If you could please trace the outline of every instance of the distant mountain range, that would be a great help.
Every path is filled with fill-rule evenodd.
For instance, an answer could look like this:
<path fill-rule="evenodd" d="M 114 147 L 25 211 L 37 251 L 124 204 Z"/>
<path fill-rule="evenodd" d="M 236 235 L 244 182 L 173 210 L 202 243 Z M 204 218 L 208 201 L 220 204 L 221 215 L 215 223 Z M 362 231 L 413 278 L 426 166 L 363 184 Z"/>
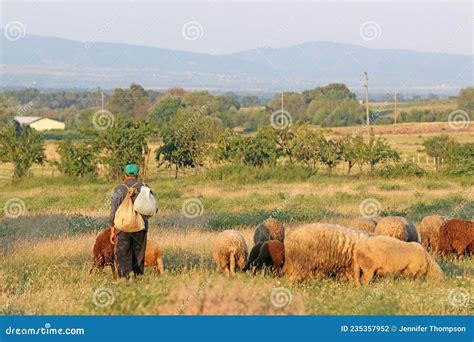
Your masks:
<path fill-rule="evenodd" d="M 372 49 L 355 45 L 327 42 L 311 42 L 283 48 L 259 48 L 231 54 L 216 55 L 173 50 L 163 48 L 111 43 L 87 43 L 60 38 L 29 35 L 15 41 L 7 40 L 2 30 L 0 41 L 1 87 L 75 88 L 106 88 L 125 87 L 134 82 L 149 88 L 163 89 L 175 86 L 187 88 L 248 92 L 269 92 L 285 90 L 299 91 L 334 82 L 345 82 L 352 90 L 359 92 L 363 89 L 363 72 L 368 70 L 370 91 L 383 92 L 390 91 L 427 93 L 432 92 L 454 94 L 462 87 L 473 85 L 473 69 L 474 59 L 472 55 L 429 53 L 404 50 Z"/>

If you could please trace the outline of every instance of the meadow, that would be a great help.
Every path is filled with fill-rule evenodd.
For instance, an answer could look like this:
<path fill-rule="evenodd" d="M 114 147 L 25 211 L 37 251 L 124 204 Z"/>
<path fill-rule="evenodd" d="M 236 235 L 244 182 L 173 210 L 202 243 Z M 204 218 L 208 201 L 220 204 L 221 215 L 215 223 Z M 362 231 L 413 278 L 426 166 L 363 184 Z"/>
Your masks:
<path fill-rule="evenodd" d="M 296 284 L 268 273 L 249 274 L 241 273 L 230 279 L 217 272 L 212 256 L 213 243 L 218 232 L 227 228 L 240 229 L 251 248 L 254 226 L 270 216 L 283 220 L 287 231 L 305 222 L 323 222 L 344 224 L 361 215 L 360 206 L 365 199 L 374 199 L 380 204 L 379 215 L 404 215 L 418 224 L 424 216 L 436 213 L 444 215 L 471 219 L 474 215 L 474 179 L 470 177 L 451 177 L 430 173 L 427 177 L 408 179 L 381 179 L 355 173 L 349 176 L 342 170 L 330 176 L 322 170 L 309 174 L 303 169 L 282 167 L 258 170 L 242 169 L 234 172 L 224 168 L 182 175 L 176 180 L 164 170 L 152 172 L 148 182 L 155 192 L 159 203 L 159 214 L 150 220 L 149 238 L 158 241 L 164 252 L 165 275 L 157 277 L 148 268 L 142 278 L 125 281 L 113 279 L 109 267 L 102 273 L 90 273 L 92 248 L 97 232 L 106 227 L 111 192 L 118 182 L 101 179 L 70 179 L 60 176 L 35 176 L 14 185 L 3 178 L 0 194 L 1 207 L 11 199 L 20 199 L 20 214 L 18 218 L 7 217 L 6 212 L 0 210 L 0 313 L 5 315 L 20 314 L 78 314 L 82 315 L 165 314 L 269 314 L 424 315 L 473 315 L 474 303 L 470 296 L 473 292 L 474 258 L 448 259 L 435 256 L 448 278 L 441 284 L 398 278 L 377 278 L 370 286 L 355 288 L 352 281 L 331 279 L 309 280 Z M 435 133 L 418 126 L 419 133 L 386 133 L 389 141 L 399 141 L 400 146 L 412 145 L 412 152 L 420 148 L 420 136 Z M 474 141 L 471 131 L 455 136 L 466 141 Z"/>

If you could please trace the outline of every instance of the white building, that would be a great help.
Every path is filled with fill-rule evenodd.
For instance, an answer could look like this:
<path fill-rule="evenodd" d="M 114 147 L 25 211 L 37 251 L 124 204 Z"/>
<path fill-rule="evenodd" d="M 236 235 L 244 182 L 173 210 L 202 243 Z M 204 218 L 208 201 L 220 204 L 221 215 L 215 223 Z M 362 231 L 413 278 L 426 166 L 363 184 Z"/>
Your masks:
<path fill-rule="evenodd" d="M 65 130 L 65 124 L 62 122 L 48 118 L 39 117 L 33 116 L 15 116 L 13 120 L 17 122 L 23 126 L 28 126 L 38 131 L 53 130 Z"/>

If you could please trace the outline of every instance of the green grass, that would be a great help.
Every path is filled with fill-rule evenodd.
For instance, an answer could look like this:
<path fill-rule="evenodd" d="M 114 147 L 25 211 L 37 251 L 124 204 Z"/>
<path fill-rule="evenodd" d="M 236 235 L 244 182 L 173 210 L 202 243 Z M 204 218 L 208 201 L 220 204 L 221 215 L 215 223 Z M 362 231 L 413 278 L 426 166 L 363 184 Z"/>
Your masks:
<path fill-rule="evenodd" d="M 380 202 L 382 215 L 406 215 L 417 223 L 426 215 L 437 213 L 458 217 L 473 218 L 474 204 L 471 195 L 474 191 L 474 178 L 438 176 L 386 180 L 364 176 L 314 174 L 306 178 L 298 176 L 285 178 L 280 168 L 269 179 L 257 179 L 255 171 L 244 176 L 218 177 L 211 175 L 187 176 L 177 180 L 163 176 L 151 178 L 149 182 L 157 195 L 160 211 L 150 222 L 150 235 L 164 249 L 166 274 L 157 278 L 148 270 L 142 279 L 125 282 L 112 279 L 109 268 L 103 273 L 89 274 L 92 248 L 97 231 L 106 226 L 111 192 L 118 182 L 92 179 L 75 180 L 59 177 L 43 179 L 34 177 L 15 185 L 11 184 L 0 187 L 0 208 L 10 199 L 17 198 L 24 202 L 26 210 L 18 219 L 6 218 L 4 210 L 0 210 L 0 314 L 174 314 L 178 312 L 185 314 L 427 314 L 472 314 L 474 310 L 472 301 L 465 306 L 455 307 L 448 302 L 448 294 L 459 286 L 472 294 L 474 260 L 467 258 L 456 260 L 438 260 L 449 278 L 443 284 L 433 284 L 418 280 L 384 278 L 375 280 L 370 286 L 356 289 L 350 281 L 330 279 L 310 280 L 300 284 L 289 283 L 286 278 L 260 274 L 238 274 L 234 279 L 228 279 L 216 272 L 212 254 L 212 244 L 218 231 L 231 228 L 241 229 L 251 247 L 253 227 L 270 215 L 284 221 L 289 229 L 303 222 L 329 222 L 345 224 L 352 218 L 360 215 L 359 206 L 364 199 L 373 198 Z M 294 298 L 290 305 L 282 309 L 275 308 L 269 300 L 272 289 L 286 287 Z M 181 210 L 186 199 L 197 199 L 202 204 L 202 216 L 186 219 Z M 95 290 L 105 288 L 113 293 L 114 303 L 99 308 L 93 301 Z"/>
<path fill-rule="evenodd" d="M 184 245 L 176 246 L 175 236 L 167 236 L 168 232 L 152 227 L 151 234 L 162 243 L 165 255 L 166 274 L 157 278 L 149 269 L 142 278 L 127 282 L 112 279 L 109 268 L 102 273 L 90 273 L 90 249 L 93 242 L 94 233 L 88 233 L 48 236 L 50 237 L 29 236 L 27 241 L 16 241 L 15 251 L 4 253 L 2 259 L 2 276 L 0 304 L 0 314 L 43 314 L 47 315 L 64 314 L 96 315 L 125 314 L 175 314 L 182 309 L 184 314 L 210 314 L 214 313 L 253 314 L 303 313 L 308 314 L 391 315 L 412 314 L 435 315 L 439 314 L 468 315 L 474 313 L 473 302 L 461 307 L 454 307 L 448 300 L 448 294 L 459 286 L 471 293 L 474 263 L 472 259 L 449 260 L 445 261 L 438 259 L 448 278 L 444 283 L 434 284 L 418 280 L 391 278 L 376 279 L 370 286 L 357 288 L 348 280 L 337 280 L 329 278 L 320 280 L 308 280 L 300 284 L 289 283 L 286 279 L 260 273 L 254 276 L 247 273 L 241 273 L 231 280 L 216 272 L 210 251 L 204 249 L 213 233 L 195 231 L 191 237 L 183 233 L 182 238 L 194 241 L 202 235 L 202 249 Z M 285 287 L 293 297 L 292 303 L 281 310 L 271 305 L 270 296 L 272 288 Z M 108 291 L 114 299 L 110 304 L 103 307 L 94 304 L 95 291 Z M 51 250 L 52 245 L 58 247 L 55 251 Z"/>

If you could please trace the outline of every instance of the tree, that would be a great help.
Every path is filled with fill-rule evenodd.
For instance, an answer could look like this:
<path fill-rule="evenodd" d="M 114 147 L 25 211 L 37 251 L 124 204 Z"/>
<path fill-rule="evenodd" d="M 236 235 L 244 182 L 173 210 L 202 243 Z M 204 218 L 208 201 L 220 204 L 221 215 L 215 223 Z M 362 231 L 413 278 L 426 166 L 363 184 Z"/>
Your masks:
<path fill-rule="evenodd" d="M 367 144 L 367 151 L 366 160 L 370 167 L 370 173 L 372 173 L 378 163 L 386 162 L 392 160 L 396 161 L 400 159 L 398 152 L 391 148 L 385 139 L 379 137 L 375 139 L 375 136 L 372 128 L 371 127 L 370 132 L 369 140 Z"/>
<path fill-rule="evenodd" d="M 13 119 L 14 114 L 10 107 L 10 106 L 6 97 L 4 94 L 0 94 L 0 125 L 5 125 Z"/>
<path fill-rule="evenodd" d="M 164 125 L 168 123 L 173 116 L 177 114 L 178 110 L 185 107 L 185 103 L 179 98 L 174 96 L 166 96 L 161 98 L 159 102 L 153 107 L 151 109 L 149 113 L 149 119 L 152 124 L 156 127 Z"/>
<path fill-rule="evenodd" d="M 14 167 L 14 178 L 19 179 L 27 176 L 28 171 L 34 163 L 43 164 L 46 159 L 44 151 L 44 142 L 41 134 L 29 127 L 24 127 L 16 123 L 12 123 L 5 126 L 0 132 L 0 162 L 13 163 Z"/>
<path fill-rule="evenodd" d="M 162 131 L 163 146 L 158 149 L 155 157 L 160 165 L 167 162 L 169 166 L 174 165 L 175 169 L 175 178 L 177 178 L 179 169 L 189 167 L 193 168 L 197 171 L 204 163 L 205 160 L 209 155 L 212 148 L 212 144 L 216 142 L 217 137 L 223 129 L 220 120 L 202 114 L 198 108 L 188 108 L 179 110 L 176 116 L 172 117 L 169 123 Z"/>
<path fill-rule="evenodd" d="M 248 137 L 242 141 L 242 147 L 241 151 L 244 164 L 259 167 L 266 165 L 275 165 L 278 158 L 282 155 L 282 151 L 277 145 L 277 136 L 275 130 L 271 127 L 267 126 L 260 129 L 254 136 Z"/>
<path fill-rule="evenodd" d="M 308 125 L 303 125 L 295 129 L 294 138 L 288 141 L 287 153 L 293 156 L 295 161 L 315 169 L 321 155 L 321 147 L 324 140 L 324 137 L 321 132 L 310 129 Z"/>
<path fill-rule="evenodd" d="M 320 143 L 320 148 L 319 159 L 321 163 L 327 166 L 330 174 L 334 171 L 333 170 L 342 159 L 342 145 L 339 141 L 331 139 L 327 139 L 323 138 Z"/>
<path fill-rule="evenodd" d="M 126 164 L 135 163 L 142 167 L 144 164 L 144 157 L 148 151 L 147 139 L 153 135 L 154 131 L 150 125 L 145 121 L 133 122 L 125 120 L 117 119 L 114 125 L 104 130 L 96 131 L 95 148 L 102 152 L 99 156 L 99 161 L 107 167 L 109 172 L 109 176 L 118 179 L 123 175 L 123 170 Z"/>
<path fill-rule="evenodd" d="M 360 135 L 354 136 L 348 135 L 343 138 L 342 145 L 343 143 L 342 156 L 343 160 L 348 163 L 348 173 L 349 175 L 353 166 L 358 165 L 361 173 L 366 159 L 366 156 L 368 152 L 368 148 L 364 141 L 363 137 Z"/>
<path fill-rule="evenodd" d="M 274 165 L 279 157 L 282 156 L 282 150 L 278 146 L 277 141 L 278 137 L 275 131 L 272 127 L 263 127 L 253 136 L 240 136 L 233 134 L 228 131 L 224 135 L 220 137 L 217 152 L 219 160 L 237 161 L 240 163 L 256 167 L 262 167 L 265 165 Z"/>
<path fill-rule="evenodd" d="M 471 114 L 471 115 L 474 114 L 474 87 L 466 87 L 468 88 L 461 89 L 457 99 L 458 108 L 467 112 Z"/>
<path fill-rule="evenodd" d="M 147 92 L 141 85 L 133 84 L 127 89 L 115 88 L 112 95 L 105 108 L 115 115 L 123 119 L 142 118 L 146 115 L 150 106 L 150 100 Z"/>
<path fill-rule="evenodd" d="M 299 93 L 293 92 L 283 92 L 284 105 L 283 109 L 289 113 L 292 117 L 293 121 L 303 120 L 308 119 L 305 117 L 306 107 L 303 95 Z M 279 94 L 274 97 L 274 99 L 267 104 L 267 111 L 273 112 L 281 110 L 281 94 Z"/>
<path fill-rule="evenodd" d="M 97 151 L 92 144 L 85 142 L 76 143 L 74 144 L 70 141 L 63 141 L 58 146 L 58 152 L 60 157 L 60 161 L 55 163 L 64 174 L 74 177 L 83 177 L 87 175 L 92 175 L 96 174 Z"/>
<path fill-rule="evenodd" d="M 453 152 L 456 148 L 457 144 L 447 135 L 441 135 L 437 136 L 434 136 L 423 141 L 423 145 L 424 149 L 422 151 L 435 160 L 435 166 L 436 172 L 439 172 L 443 161 L 449 161 Z"/>
<path fill-rule="evenodd" d="M 246 95 L 247 96 L 242 96 L 239 101 L 242 108 L 243 107 L 251 107 L 260 105 L 260 100 L 258 96 L 254 96 Z"/>

